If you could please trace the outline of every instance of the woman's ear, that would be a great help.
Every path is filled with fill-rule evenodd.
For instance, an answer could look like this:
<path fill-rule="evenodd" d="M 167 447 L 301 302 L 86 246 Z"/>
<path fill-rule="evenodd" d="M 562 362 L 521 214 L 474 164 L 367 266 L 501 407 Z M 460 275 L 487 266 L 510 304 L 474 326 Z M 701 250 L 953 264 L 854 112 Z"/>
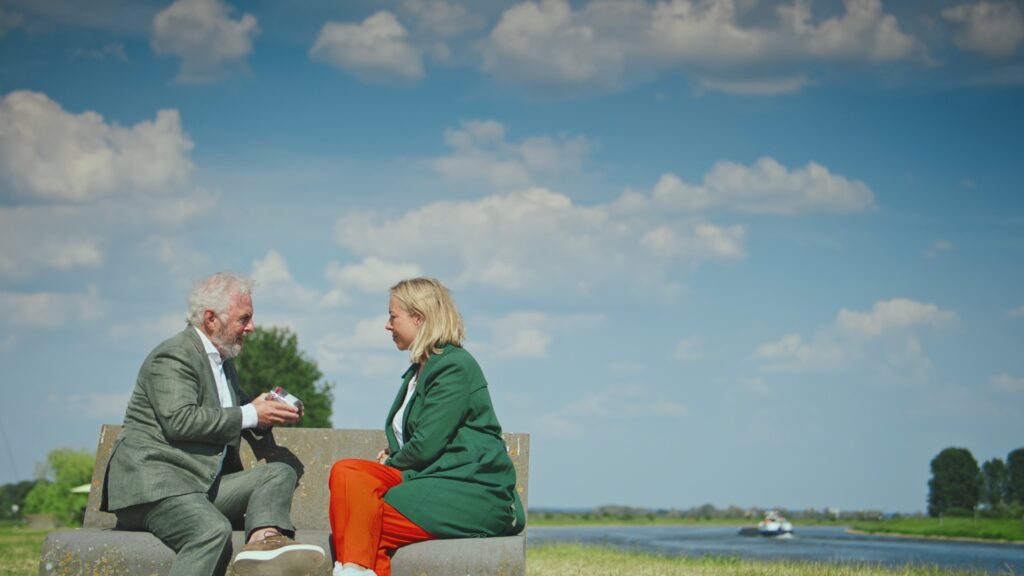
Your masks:
<path fill-rule="evenodd" d="M 414 313 L 411 315 L 415 326 L 419 327 L 424 321 L 424 317 L 420 314 L 418 313 Z"/>

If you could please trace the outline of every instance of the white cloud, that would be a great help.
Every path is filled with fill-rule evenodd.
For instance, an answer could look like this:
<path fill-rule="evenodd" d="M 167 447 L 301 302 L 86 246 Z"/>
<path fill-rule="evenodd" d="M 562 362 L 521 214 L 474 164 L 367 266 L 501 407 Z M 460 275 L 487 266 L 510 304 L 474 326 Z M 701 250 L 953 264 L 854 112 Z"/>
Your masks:
<path fill-rule="evenodd" d="M 694 338 L 687 338 L 678 342 L 673 353 L 675 358 L 683 361 L 695 361 L 701 359 L 703 356 L 699 342 Z"/>
<path fill-rule="evenodd" d="M 758 160 L 752 168 L 728 161 L 717 162 L 704 177 L 702 185 L 687 184 L 673 174 L 664 174 L 654 188 L 653 199 L 660 207 L 689 211 L 717 208 L 746 212 L 785 215 L 814 212 L 837 213 L 851 213 L 874 209 L 874 197 L 869 187 L 861 181 L 852 181 L 812 161 L 803 168 L 790 171 L 774 159 L 766 157 Z"/>
<path fill-rule="evenodd" d="M 902 31 L 895 16 L 884 13 L 881 0 L 844 0 L 845 13 L 841 17 L 828 19 L 818 25 L 810 24 L 810 3 L 799 1 L 777 8 L 780 18 L 806 55 L 823 59 L 883 61 L 890 61 L 911 58 L 921 55 L 923 48 L 919 42 Z"/>
<path fill-rule="evenodd" d="M 156 15 L 153 21 L 152 49 L 159 54 L 172 54 L 182 59 L 178 80 L 184 82 L 205 82 L 217 80 L 233 70 L 245 69 L 247 56 L 252 52 L 254 38 L 260 33 L 257 19 L 250 14 L 245 14 L 238 20 L 231 20 L 232 8 L 222 0 L 176 0 L 170 6 Z"/>
<path fill-rule="evenodd" d="M 556 315 L 531 311 L 514 311 L 497 318 L 477 320 L 490 331 L 490 340 L 485 344 L 476 344 L 476 348 L 486 350 L 496 358 L 504 359 L 545 357 L 556 333 L 575 333 L 591 330 L 605 321 L 602 316 L 581 314 L 573 315 Z"/>
<path fill-rule="evenodd" d="M 0 243 L 5 247 L 0 253 L 0 277 L 28 277 L 38 269 L 72 270 L 79 268 L 99 267 L 107 261 L 107 251 L 118 244 L 140 253 L 145 261 L 161 261 L 172 273 L 193 275 L 203 267 L 205 256 L 189 250 L 178 241 L 153 237 L 139 241 L 146 233 L 163 232 L 162 227 L 175 227 L 213 206 L 213 199 L 198 193 L 183 192 L 180 196 L 166 196 L 136 199 L 126 198 L 105 200 L 89 204 L 63 205 L 31 205 L 0 208 Z M 128 244 L 119 241 L 130 237 Z"/>
<path fill-rule="evenodd" d="M 205 252 L 199 251 L 193 248 L 183 239 L 167 237 L 151 236 L 140 243 L 139 247 L 143 258 L 149 259 L 156 258 L 168 272 L 171 277 L 180 278 L 197 278 L 208 272 L 210 268 L 209 255 Z"/>
<path fill-rule="evenodd" d="M 333 332 L 317 339 L 314 344 L 318 364 L 326 371 L 354 372 L 367 377 L 400 375 L 409 361 L 404 354 L 395 352 L 394 345 L 389 334 L 385 329 L 386 320 L 386 302 L 382 302 L 380 316 L 359 320 L 349 335 Z"/>
<path fill-rule="evenodd" d="M 315 306 L 319 299 L 318 293 L 297 283 L 292 276 L 286 260 L 280 253 L 274 250 L 270 250 L 263 259 L 252 261 L 252 276 L 261 299 L 266 298 L 284 308 L 308 307 Z"/>
<path fill-rule="evenodd" d="M 874 338 L 885 332 L 909 328 L 920 325 L 935 326 L 953 321 L 957 316 L 951 311 L 943 310 L 932 304 L 926 304 L 902 298 L 896 298 L 887 301 L 877 302 L 870 312 L 864 313 L 841 309 L 836 320 L 836 326 L 842 333 L 861 338 Z"/>
<path fill-rule="evenodd" d="M 652 398 L 643 385 L 630 384 L 626 385 L 610 385 L 604 389 L 582 395 L 567 406 L 563 413 L 584 415 L 604 418 L 613 417 L 647 417 L 651 416 L 682 417 L 687 415 L 688 410 L 684 405 L 666 398 Z"/>
<path fill-rule="evenodd" d="M 815 23 L 808 3 L 800 0 L 776 8 L 774 23 L 746 17 L 755 3 L 732 0 L 707 1 L 687 0 L 610 2 L 598 1 L 588 3 L 575 10 L 567 0 L 543 0 L 539 2 L 522 2 L 506 10 L 490 34 L 484 55 L 484 69 L 499 80 L 520 83 L 540 91 L 571 91 L 583 89 L 615 89 L 632 80 L 643 78 L 661 70 L 679 68 L 703 75 L 713 71 L 755 72 L 767 65 L 781 69 L 810 61 L 859 61 L 870 62 L 921 59 L 926 55 L 922 43 L 902 31 L 895 17 L 883 11 L 880 0 L 845 0 L 843 14 Z M 803 83 L 792 81 L 785 83 L 718 83 L 715 88 L 752 94 L 775 94 L 798 89 Z"/>
<path fill-rule="evenodd" d="M 740 95 L 766 96 L 795 93 L 812 83 L 808 78 L 802 75 L 788 77 L 760 79 L 727 79 L 706 77 L 701 79 L 699 84 L 702 89 Z"/>
<path fill-rule="evenodd" d="M 834 370 L 842 366 L 846 360 L 848 354 L 841 346 L 828 336 L 820 335 L 810 341 L 806 341 L 798 334 L 789 334 L 776 341 L 759 345 L 754 352 L 754 357 L 768 362 L 767 369 L 773 371 L 827 371 Z"/>
<path fill-rule="evenodd" d="M 341 246 L 357 254 L 381 258 L 413 260 L 436 275 L 454 277 L 454 284 L 475 284 L 509 290 L 561 286 L 585 291 L 602 281 L 629 278 L 637 282 L 657 282 L 678 259 L 691 263 L 709 260 L 735 259 L 742 256 L 743 229 L 737 226 L 724 228 L 702 222 L 671 222 L 651 224 L 656 215 L 619 214 L 612 205 L 576 206 L 568 197 L 540 187 L 519 192 L 492 196 L 473 201 L 433 203 L 387 220 L 368 212 L 351 212 L 338 219 L 334 236 Z M 664 225 L 668 231 L 652 239 L 650 231 Z"/>
<path fill-rule="evenodd" d="M 184 329 L 186 325 L 184 305 L 181 311 L 174 313 L 165 313 L 155 317 L 127 323 L 112 324 L 108 330 L 108 335 L 111 340 L 119 343 L 137 345 L 141 340 L 159 342 Z"/>
<path fill-rule="evenodd" d="M 517 312 L 505 316 L 492 323 L 492 337 L 489 346 L 497 357 L 506 358 L 513 358 L 542 357 L 546 355 L 547 348 L 553 337 L 547 329 L 549 322 L 548 317 L 542 313 L 530 312 Z"/>
<path fill-rule="evenodd" d="M 349 71 L 364 80 L 377 81 L 418 79 L 424 75 L 420 52 L 410 41 L 408 32 L 391 12 L 380 11 L 358 24 L 328 22 L 322 28 L 309 54 Z"/>
<path fill-rule="evenodd" d="M 579 422 L 574 419 L 568 418 L 565 415 L 556 413 L 547 413 L 542 415 L 538 418 L 535 426 L 538 432 L 558 438 L 565 438 L 569 439 L 582 437 L 585 433 L 585 429 Z"/>
<path fill-rule="evenodd" d="M 764 369 L 772 371 L 836 371 L 851 365 L 853 359 L 864 359 L 878 369 L 888 381 L 923 381 L 930 372 L 931 362 L 916 336 L 915 329 L 941 326 L 956 320 L 956 314 L 933 305 L 900 298 L 876 302 L 870 312 L 856 312 L 844 308 L 840 310 L 834 323 L 807 340 L 797 333 L 787 335 L 776 341 L 759 345 L 752 356 L 765 362 Z"/>
<path fill-rule="evenodd" d="M 141 122 L 130 128 L 106 123 L 98 113 L 87 111 L 77 115 L 67 112 L 44 94 L 26 91 L 9 93 L 0 103 L 0 164 L 4 178 L 25 195 L 39 200 L 86 202 L 117 193 L 141 195 L 174 189 L 186 182 L 193 168 L 188 156 L 193 143 L 182 130 L 177 110 L 161 110 L 153 121 Z"/>
<path fill-rule="evenodd" d="M 89 286 L 84 293 L 68 293 L 40 292 L 34 293 L 0 292 L 0 323 L 11 329 L 60 329 L 75 323 L 89 323 L 102 318 L 104 314 L 103 304 L 97 286 Z"/>
<path fill-rule="evenodd" d="M 1024 378 L 1010 376 L 1009 374 L 1004 372 L 991 378 L 991 383 L 994 388 L 1000 391 L 1010 393 L 1024 393 Z"/>
<path fill-rule="evenodd" d="M 401 8 L 405 13 L 409 14 L 419 28 L 429 35 L 439 38 L 446 39 L 457 37 L 467 32 L 480 29 L 485 25 L 481 16 L 470 11 L 470 7 L 441 0 L 403 0 Z"/>
<path fill-rule="evenodd" d="M 640 24 L 634 9 L 640 7 L 635 3 L 594 2 L 588 5 L 582 14 L 573 12 L 571 6 L 565 0 L 544 0 L 540 3 L 523 2 L 508 9 L 490 34 L 489 44 L 485 51 L 484 69 L 499 79 L 555 90 L 570 87 L 616 88 L 621 85 L 629 56 L 629 40 L 636 32 L 622 38 L 606 33 L 598 27 L 601 22 L 614 22 L 609 13 L 618 11 L 622 27 L 633 27 Z M 593 21 L 587 21 L 590 14 L 594 15 Z"/>
<path fill-rule="evenodd" d="M 591 146 L 585 137 L 568 138 L 564 136 L 557 140 L 547 137 L 533 137 L 518 143 L 507 142 L 504 125 L 493 120 L 471 120 L 462 122 L 459 130 L 446 129 L 445 142 L 454 150 L 451 155 L 435 159 L 431 163 L 434 169 L 448 180 L 455 182 L 482 182 L 494 188 L 504 188 L 527 185 L 535 181 L 537 176 L 577 172 Z"/>
<path fill-rule="evenodd" d="M 1008 318 L 1024 318 L 1024 304 L 1015 308 L 1009 310 L 1004 314 Z"/>
<path fill-rule="evenodd" d="M 97 267 L 103 263 L 105 242 L 94 233 L 86 231 L 76 232 L 63 227 L 76 211 L 72 209 L 30 206 L 8 208 L 0 207 L 0 243 L 4 248 L 0 253 L 0 277 L 27 276 L 36 268 L 47 268 L 65 270 L 80 267 Z"/>
<path fill-rule="evenodd" d="M 936 240 L 930 248 L 925 251 L 925 257 L 929 259 L 933 259 L 937 258 L 939 254 L 950 251 L 954 247 L 952 243 L 946 240 Z"/>
<path fill-rule="evenodd" d="M 111 42 L 99 48 L 80 48 L 75 50 L 72 54 L 72 60 L 103 60 L 109 58 L 113 58 L 125 62 L 129 61 L 122 42 Z"/>
<path fill-rule="evenodd" d="M 332 262 L 327 266 L 326 276 L 332 283 L 334 287 L 328 296 L 330 300 L 344 303 L 348 303 L 347 288 L 353 288 L 365 294 L 385 294 L 389 288 L 402 279 L 421 276 L 422 272 L 416 264 L 395 262 L 388 261 L 371 256 L 364 259 L 358 264 L 341 265 L 337 262 Z"/>
<path fill-rule="evenodd" d="M 992 58 L 1008 58 L 1014 55 L 1024 39 L 1024 16 L 1018 6 L 1012 2 L 989 2 L 983 1 L 946 8 L 942 12 L 942 17 L 956 26 L 953 38 L 954 44 L 963 50 Z"/>

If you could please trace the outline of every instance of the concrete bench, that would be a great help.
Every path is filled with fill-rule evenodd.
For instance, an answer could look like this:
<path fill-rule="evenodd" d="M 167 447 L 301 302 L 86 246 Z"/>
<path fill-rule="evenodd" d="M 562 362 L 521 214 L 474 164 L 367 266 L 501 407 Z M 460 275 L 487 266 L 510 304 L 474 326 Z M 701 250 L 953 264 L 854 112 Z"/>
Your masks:
<path fill-rule="evenodd" d="M 104 424 L 101 428 L 92 482 L 83 528 L 51 532 L 44 541 L 39 570 L 39 576 L 143 576 L 168 574 L 175 554 L 149 533 L 114 530 L 115 515 L 98 511 L 104 475 L 112 446 L 122 427 Z M 319 545 L 330 554 L 330 531 L 327 511 L 329 494 L 327 481 L 330 468 L 336 460 L 347 458 L 372 459 L 386 443 L 383 431 L 369 430 L 276 428 L 271 441 L 252 447 L 242 441 L 242 459 L 246 468 L 265 462 L 286 461 L 300 471 L 300 481 L 293 498 L 292 517 L 299 542 Z M 517 536 L 489 538 L 437 540 L 408 545 L 396 551 L 392 563 L 393 576 L 525 576 L 525 533 Z M 517 472 L 517 489 L 525 507 L 527 502 L 529 434 L 506 433 L 504 437 Z M 238 530 L 233 537 L 233 555 L 241 550 L 244 534 Z M 313 576 L 330 576 L 333 563 L 326 560 Z"/>

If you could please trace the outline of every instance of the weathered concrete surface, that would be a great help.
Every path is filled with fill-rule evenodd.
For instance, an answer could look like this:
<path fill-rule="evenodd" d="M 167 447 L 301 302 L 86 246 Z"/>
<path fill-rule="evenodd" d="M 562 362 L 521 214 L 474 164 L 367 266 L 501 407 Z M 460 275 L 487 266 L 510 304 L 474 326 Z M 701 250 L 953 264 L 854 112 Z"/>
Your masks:
<path fill-rule="evenodd" d="M 39 576 L 142 576 L 167 574 L 174 559 L 174 553 L 150 533 L 120 531 L 104 529 L 82 529 L 72 531 L 52 532 L 46 539 L 39 569 Z M 518 536 L 497 538 L 445 540 L 413 544 L 399 549 L 392 560 L 393 576 L 493 575 L 521 576 L 525 574 L 525 538 Z M 326 551 L 330 551 L 330 533 L 325 531 L 305 531 L 297 534 L 298 542 L 320 546 Z M 328 558 L 311 576 L 330 576 L 333 562 Z M 235 532 L 233 538 L 233 555 L 242 549 L 244 537 L 242 532 Z"/>
<path fill-rule="evenodd" d="M 87 574 L 99 576 L 162 575 L 168 573 L 174 554 L 149 533 L 110 530 L 115 524 L 114 515 L 99 511 L 104 473 L 113 443 L 120 431 L 120 426 L 103 425 L 100 432 L 97 455 L 83 529 L 53 532 L 45 540 L 39 568 L 39 576 L 65 576 Z M 382 430 L 278 428 L 274 430 L 273 440 L 251 447 L 243 442 L 242 458 L 246 468 L 268 461 L 287 461 L 300 472 L 300 482 L 293 499 L 292 520 L 297 529 L 297 540 L 330 549 L 328 510 L 329 494 L 327 483 L 330 468 L 336 460 L 347 458 L 372 458 L 387 444 Z M 397 550 L 392 564 L 394 576 L 466 576 L 470 575 L 521 576 L 525 574 L 525 535 L 500 538 L 440 540 L 410 545 Z M 517 472 L 517 489 L 526 507 L 529 473 L 529 434 L 507 433 L 504 437 Z M 233 539 L 234 553 L 240 552 L 243 536 L 241 532 L 236 532 Z M 329 576 L 332 563 L 326 562 L 314 576 Z"/>

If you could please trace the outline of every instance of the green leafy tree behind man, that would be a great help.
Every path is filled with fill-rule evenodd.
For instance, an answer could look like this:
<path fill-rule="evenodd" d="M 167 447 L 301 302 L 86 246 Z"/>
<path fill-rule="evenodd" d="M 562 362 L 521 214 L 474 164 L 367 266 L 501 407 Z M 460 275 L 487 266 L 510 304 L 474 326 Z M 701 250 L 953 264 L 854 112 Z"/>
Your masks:
<path fill-rule="evenodd" d="M 280 386 L 301 400 L 304 406 L 304 415 L 297 426 L 316 428 L 331 428 L 333 394 L 331 383 L 319 382 L 323 375 L 314 361 L 307 358 L 298 348 L 298 338 L 290 329 L 276 327 L 258 328 L 246 337 L 244 350 L 236 361 L 243 391 L 252 397 Z"/>
<path fill-rule="evenodd" d="M 946 515 L 971 515 L 978 504 L 981 486 L 981 474 L 976 460 L 968 449 L 951 447 L 943 450 L 931 461 L 932 477 L 929 481 L 928 512 L 931 517 Z"/>
<path fill-rule="evenodd" d="M 54 514 L 63 525 L 80 524 L 83 511 L 88 495 L 70 492 L 73 488 L 90 482 L 92 476 L 95 458 L 89 451 L 61 448 L 49 451 L 45 464 L 37 467 L 37 476 L 39 480 L 25 498 L 25 514 Z"/>

